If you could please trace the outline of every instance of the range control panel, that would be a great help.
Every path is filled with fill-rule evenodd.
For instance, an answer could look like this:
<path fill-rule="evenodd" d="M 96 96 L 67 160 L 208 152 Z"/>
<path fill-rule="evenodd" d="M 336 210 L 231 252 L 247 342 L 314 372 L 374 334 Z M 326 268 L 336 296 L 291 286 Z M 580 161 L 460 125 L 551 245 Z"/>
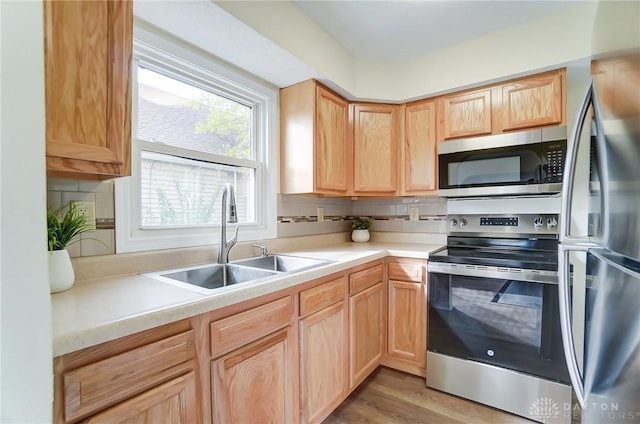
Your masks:
<path fill-rule="evenodd" d="M 493 236 L 510 236 L 535 235 L 540 234 L 550 236 L 557 236 L 559 233 L 558 222 L 559 218 L 557 214 L 516 214 L 512 215 L 450 215 L 447 217 L 448 223 L 448 235 L 454 235 L 457 233 L 481 233 Z"/>
<path fill-rule="evenodd" d="M 480 217 L 480 226 L 513 226 L 517 227 L 519 222 L 518 217 Z"/>

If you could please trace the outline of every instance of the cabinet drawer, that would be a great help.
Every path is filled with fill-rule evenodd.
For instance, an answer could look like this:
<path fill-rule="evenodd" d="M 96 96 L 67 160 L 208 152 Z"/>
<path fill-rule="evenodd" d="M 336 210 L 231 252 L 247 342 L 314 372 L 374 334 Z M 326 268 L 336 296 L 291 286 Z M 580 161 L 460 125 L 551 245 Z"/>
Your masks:
<path fill-rule="evenodd" d="M 288 296 L 232 316 L 210 323 L 210 345 L 212 357 L 216 357 L 222 354 L 251 342 L 289 324 L 293 318 L 294 306 L 292 296 Z"/>
<path fill-rule="evenodd" d="M 345 277 L 341 277 L 318 286 L 301 292 L 300 295 L 300 316 L 303 317 L 308 315 L 345 298 Z"/>
<path fill-rule="evenodd" d="M 392 262 L 390 261 L 388 265 L 388 271 L 389 279 L 392 280 L 408 281 L 421 282 L 423 281 L 424 264 L 416 262 Z"/>
<path fill-rule="evenodd" d="M 382 263 L 363 270 L 356 272 L 352 273 L 349 277 L 349 291 L 350 295 L 361 291 L 383 280 L 383 270 Z"/>
<path fill-rule="evenodd" d="M 100 410 L 108 406 L 129 398 L 183 371 L 183 367 L 177 370 L 176 366 L 194 358 L 194 330 L 182 333 L 67 372 L 63 373 L 65 421 L 72 421 Z"/>

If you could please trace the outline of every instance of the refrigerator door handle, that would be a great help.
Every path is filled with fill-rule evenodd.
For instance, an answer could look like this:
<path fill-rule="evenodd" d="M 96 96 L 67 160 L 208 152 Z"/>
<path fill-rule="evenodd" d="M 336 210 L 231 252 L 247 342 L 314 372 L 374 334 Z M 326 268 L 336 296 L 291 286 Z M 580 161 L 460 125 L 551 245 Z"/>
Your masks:
<path fill-rule="evenodd" d="M 602 222 L 602 233 L 600 236 L 604 241 L 609 240 L 610 205 L 609 194 L 611 189 L 609 184 L 610 178 L 609 161 L 607 158 L 607 148 L 604 127 L 601 117 L 602 117 L 601 110 L 596 91 L 592 81 L 591 100 L 593 107 L 593 112 L 595 123 L 595 128 L 596 132 L 595 137 L 597 149 L 597 158 L 599 167 L 600 179 L 601 206 Z"/>
<path fill-rule="evenodd" d="M 584 384 L 577 360 L 571 321 L 570 289 L 569 260 L 569 255 L 570 251 L 588 251 L 591 246 L 586 245 L 582 246 L 576 245 L 568 247 L 562 244 L 559 246 L 558 265 L 558 270 L 559 282 L 558 286 L 559 294 L 559 304 L 561 331 L 566 363 L 573 388 L 578 402 L 584 410 L 586 407 L 586 396 Z"/>
<path fill-rule="evenodd" d="M 560 242 L 571 241 L 579 242 L 585 239 L 576 237 L 572 239 L 570 230 L 571 222 L 571 205 L 577 161 L 578 148 L 580 135 L 581 135 L 588 109 L 592 103 L 593 93 L 593 81 L 591 81 L 588 86 L 582 103 L 579 109 L 578 116 L 570 137 L 570 143 L 567 150 L 567 154 L 561 194 L 560 237 Z"/>

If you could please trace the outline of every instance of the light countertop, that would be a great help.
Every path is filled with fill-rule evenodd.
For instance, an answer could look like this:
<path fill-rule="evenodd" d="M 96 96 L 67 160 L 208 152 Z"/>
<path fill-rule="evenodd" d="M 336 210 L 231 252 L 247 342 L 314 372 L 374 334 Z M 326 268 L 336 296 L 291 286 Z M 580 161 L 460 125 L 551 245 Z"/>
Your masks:
<path fill-rule="evenodd" d="M 286 251 L 281 253 L 335 261 L 320 267 L 296 273 L 285 273 L 261 282 L 234 285 L 219 289 L 213 294 L 205 295 L 169 284 L 138 274 L 100 279 L 76 284 L 72 289 L 52 295 L 53 321 L 53 349 L 54 357 L 203 313 L 291 287 L 302 283 L 374 260 L 389 256 L 428 259 L 429 253 L 443 247 L 435 244 L 399 243 L 378 242 L 374 243 L 342 243 L 316 249 Z"/>

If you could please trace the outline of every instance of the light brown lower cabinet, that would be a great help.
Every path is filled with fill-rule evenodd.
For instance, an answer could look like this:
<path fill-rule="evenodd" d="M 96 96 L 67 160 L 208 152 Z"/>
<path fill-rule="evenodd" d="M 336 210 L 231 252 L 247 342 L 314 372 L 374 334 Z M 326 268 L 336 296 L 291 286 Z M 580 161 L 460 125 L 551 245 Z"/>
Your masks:
<path fill-rule="evenodd" d="M 309 284 L 313 286 L 299 293 L 300 393 L 301 423 L 319 423 L 346 398 L 348 379 L 348 364 L 347 357 L 348 351 L 347 286 L 344 272 L 321 278 Z"/>
<path fill-rule="evenodd" d="M 195 346 L 195 334 L 188 321 L 184 320 L 54 358 L 54 407 L 53 422 L 58 423 L 130 423 L 153 424 L 160 422 L 183 423 L 201 423 L 200 400 L 202 393 L 196 381 Z"/>
<path fill-rule="evenodd" d="M 85 421 L 86 424 L 118 424 L 122 423 L 149 424 L 165 423 L 178 424 L 189 424 L 198 422 L 196 386 L 195 374 L 190 372 L 132 398 L 98 414 Z"/>
<path fill-rule="evenodd" d="M 425 269 L 426 261 L 411 259 L 390 259 L 374 261 L 259 298 L 54 358 L 55 381 L 54 422 L 68 424 L 81 422 L 98 423 L 155 423 L 159 422 L 209 424 L 261 423 L 320 423 L 380 364 L 421 375 L 425 372 L 426 320 Z"/>
<path fill-rule="evenodd" d="M 372 372 L 380 365 L 384 349 L 385 309 L 385 292 L 383 263 L 379 262 L 371 266 L 364 266 L 349 274 L 349 330 L 350 334 L 349 355 L 350 378 L 349 385 L 351 390 L 358 385 Z"/>
<path fill-rule="evenodd" d="M 426 376 L 426 321 L 427 317 L 425 261 L 410 259 L 388 259 L 388 322 L 387 345 L 384 364 L 403 371 L 422 376 Z"/>
<path fill-rule="evenodd" d="M 295 342 L 291 325 L 215 360 L 211 363 L 213 413 L 214 423 L 234 424 L 245 423 L 295 423 L 295 410 L 293 390 L 297 387 L 294 383 L 296 360 L 293 347 Z"/>
<path fill-rule="evenodd" d="M 384 307 L 384 286 L 381 282 L 369 288 L 350 297 L 350 388 L 354 388 L 358 385 L 372 372 L 380 365 L 383 352 L 383 329 Z"/>
<path fill-rule="evenodd" d="M 341 301 L 300 320 L 299 329 L 301 351 L 300 360 L 301 392 L 302 414 L 301 421 L 305 423 L 320 423 L 336 407 L 340 404 L 346 394 L 348 370 L 347 355 L 347 313 L 344 302 Z"/>

